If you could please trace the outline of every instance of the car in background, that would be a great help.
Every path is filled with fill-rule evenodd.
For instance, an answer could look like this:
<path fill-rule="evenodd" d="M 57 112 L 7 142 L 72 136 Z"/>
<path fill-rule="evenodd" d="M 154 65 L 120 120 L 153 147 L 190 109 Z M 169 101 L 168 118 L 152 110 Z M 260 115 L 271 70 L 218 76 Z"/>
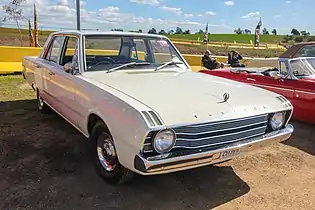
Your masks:
<path fill-rule="evenodd" d="M 294 109 L 292 118 L 298 120 L 309 123 L 315 124 L 315 57 L 307 57 L 287 58 L 295 55 L 287 55 L 287 57 L 279 57 L 278 62 L 278 67 L 242 68 L 232 68 L 209 70 L 202 70 L 199 72 L 206 74 L 225 78 L 245 83 L 272 91 L 281 95 L 288 99 L 293 105 Z M 254 101 L 260 95 L 256 95 L 252 97 Z M 296 54 L 296 50 L 294 54 Z"/>
<path fill-rule="evenodd" d="M 237 82 L 194 72 L 177 49 L 167 37 L 153 34 L 119 32 L 65 31 L 52 33 L 47 40 L 39 57 L 23 57 L 23 77 L 29 83 L 36 93 L 38 110 L 45 113 L 52 109 L 89 139 L 91 159 L 100 176 L 110 183 L 118 184 L 131 179 L 134 173 L 149 175 L 169 173 L 222 162 L 270 144 L 287 140 L 295 130 L 289 123 L 293 108 L 287 99 L 278 94 Z M 254 95 L 257 99 L 251 100 Z"/>

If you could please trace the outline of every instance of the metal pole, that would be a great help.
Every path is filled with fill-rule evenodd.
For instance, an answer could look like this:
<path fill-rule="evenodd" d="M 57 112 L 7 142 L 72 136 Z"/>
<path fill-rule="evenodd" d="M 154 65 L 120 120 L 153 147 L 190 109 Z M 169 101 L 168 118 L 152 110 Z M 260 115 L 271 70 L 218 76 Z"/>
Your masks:
<path fill-rule="evenodd" d="M 76 10 L 77 16 L 76 14 L 77 18 L 77 30 L 80 30 L 80 0 L 76 0 Z"/>

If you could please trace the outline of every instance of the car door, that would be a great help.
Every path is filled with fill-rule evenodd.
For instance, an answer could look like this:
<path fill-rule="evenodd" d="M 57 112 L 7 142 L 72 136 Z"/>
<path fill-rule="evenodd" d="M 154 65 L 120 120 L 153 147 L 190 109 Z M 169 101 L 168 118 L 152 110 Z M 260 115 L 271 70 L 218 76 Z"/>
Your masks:
<path fill-rule="evenodd" d="M 280 61 L 279 66 L 280 70 L 280 74 L 284 76 L 280 79 L 276 79 L 270 76 L 256 75 L 254 75 L 248 74 L 246 80 L 251 84 L 255 86 L 263 88 L 268 90 L 282 95 L 288 99 L 290 101 L 294 99 L 294 84 L 297 82 L 289 77 L 287 77 L 289 68 L 288 64 L 289 63 Z"/>
<path fill-rule="evenodd" d="M 51 98 L 51 102 L 55 110 L 64 117 L 71 123 L 77 127 L 78 114 L 75 108 L 76 105 L 75 98 L 76 91 L 78 87 L 75 82 L 75 78 L 73 74 L 65 71 L 64 66 L 67 63 L 73 63 L 73 58 L 76 51 L 76 46 L 78 46 L 78 40 L 76 37 L 62 36 L 56 36 L 52 43 L 52 49 L 58 49 L 54 53 L 50 53 L 50 57 L 48 60 L 51 67 L 48 78 L 47 87 L 47 91 Z"/>
<path fill-rule="evenodd" d="M 295 78 L 294 91 L 294 97 L 292 103 L 294 107 L 294 110 L 293 117 L 300 120 L 308 122 L 315 122 L 315 82 L 312 80 L 310 80 L 302 78 L 297 78 L 296 80 Z M 307 63 L 310 62 L 305 59 L 291 59 L 290 62 L 291 71 L 293 72 L 297 71 L 301 72 L 305 71 L 304 68 L 308 68 Z"/>

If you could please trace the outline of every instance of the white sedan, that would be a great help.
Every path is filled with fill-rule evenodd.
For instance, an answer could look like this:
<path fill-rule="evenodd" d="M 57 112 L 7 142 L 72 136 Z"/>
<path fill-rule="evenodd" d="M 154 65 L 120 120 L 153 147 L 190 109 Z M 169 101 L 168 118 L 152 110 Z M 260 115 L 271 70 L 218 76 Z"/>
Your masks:
<path fill-rule="evenodd" d="M 163 36 L 138 33 L 110 32 L 90 32 L 71 31 L 52 33 L 47 40 L 40 55 L 36 57 L 23 57 L 23 76 L 36 92 L 39 110 L 43 112 L 54 110 L 90 140 L 93 161 L 99 174 L 110 183 L 118 184 L 131 179 L 134 173 L 149 175 L 174 172 L 222 162 L 237 156 L 272 143 L 280 142 L 288 139 L 294 130 L 289 123 L 293 109 L 292 104 L 282 96 L 259 88 L 226 79 L 193 72 L 183 57 L 169 39 Z"/>

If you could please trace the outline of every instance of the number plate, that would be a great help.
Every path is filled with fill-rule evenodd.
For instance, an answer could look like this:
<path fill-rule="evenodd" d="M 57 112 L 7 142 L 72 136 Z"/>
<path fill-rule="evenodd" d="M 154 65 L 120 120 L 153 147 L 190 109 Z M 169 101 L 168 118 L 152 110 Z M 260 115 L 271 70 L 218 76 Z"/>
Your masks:
<path fill-rule="evenodd" d="M 227 158 L 235 156 L 239 154 L 240 153 L 240 149 L 234 149 L 226 151 L 220 153 L 220 155 L 219 159 Z"/>

